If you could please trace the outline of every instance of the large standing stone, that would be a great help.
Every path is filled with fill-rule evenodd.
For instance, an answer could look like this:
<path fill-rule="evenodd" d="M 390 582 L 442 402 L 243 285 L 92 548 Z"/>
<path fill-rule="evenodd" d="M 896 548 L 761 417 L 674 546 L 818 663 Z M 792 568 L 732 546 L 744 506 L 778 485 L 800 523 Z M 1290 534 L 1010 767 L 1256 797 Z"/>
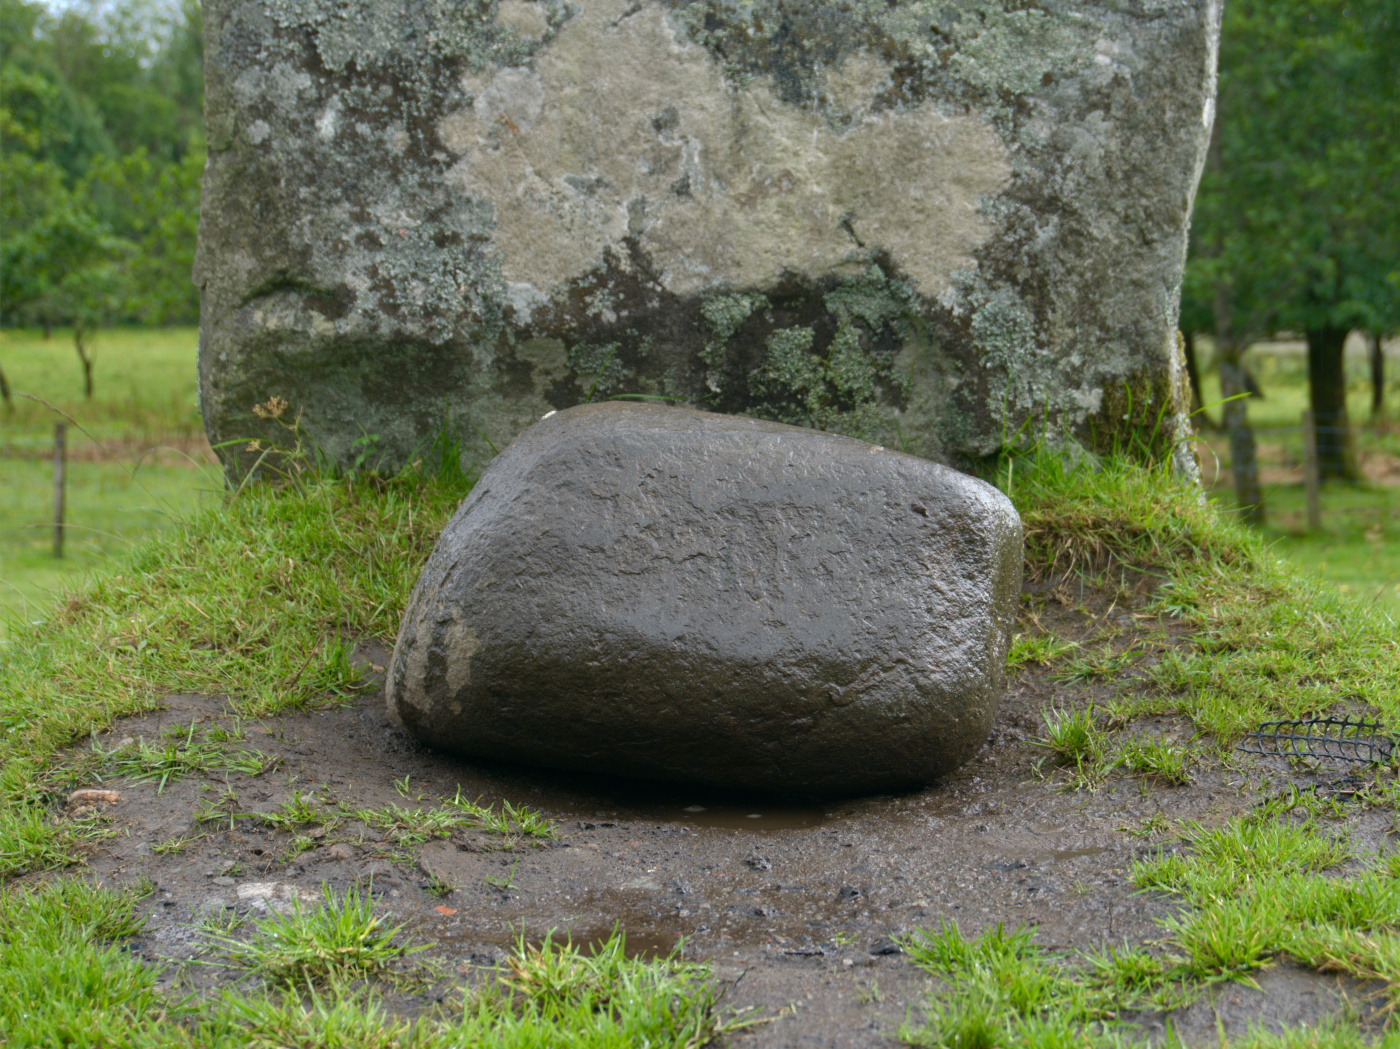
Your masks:
<path fill-rule="evenodd" d="M 763 421 L 671 408 L 615 403 L 569 409 L 531 427 L 492 463 L 443 532 L 409 602 L 390 667 L 389 705 L 414 735 L 434 746 L 476 757 L 735 787 L 821 792 L 891 789 L 926 782 L 960 765 L 986 740 L 996 709 L 1022 572 L 1021 521 L 1008 500 L 992 486 L 934 463 L 852 439 Z"/>
<path fill-rule="evenodd" d="M 1173 441 L 1185 425 L 1175 327 L 1189 211 L 1211 124 L 1219 0 L 846 0 L 834 4 L 780 0 L 206 0 L 207 166 L 195 280 L 202 286 L 201 407 L 213 441 L 287 436 L 250 408 L 275 395 L 292 402 L 307 436 L 336 461 L 409 459 L 443 423 L 485 455 L 546 411 L 617 393 L 665 394 L 701 407 L 842 431 L 959 465 L 978 459 L 1017 433 L 1106 447 L 1133 431 Z M 238 443 L 220 451 L 235 475 L 259 454 Z"/>

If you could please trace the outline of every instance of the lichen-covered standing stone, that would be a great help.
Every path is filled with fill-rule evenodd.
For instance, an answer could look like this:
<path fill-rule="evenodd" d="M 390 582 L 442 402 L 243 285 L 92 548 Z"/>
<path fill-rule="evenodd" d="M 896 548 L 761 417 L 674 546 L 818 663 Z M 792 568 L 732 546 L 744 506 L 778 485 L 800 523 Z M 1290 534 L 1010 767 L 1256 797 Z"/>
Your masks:
<path fill-rule="evenodd" d="M 430 745 L 473 757 L 730 787 L 821 793 L 896 789 L 930 781 L 958 766 L 984 744 L 996 711 L 1022 572 L 1022 525 L 1009 500 L 990 485 L 935 463 L 857 440 L 764 421 L 648 405 L 614 403 L 570 408 L 532 426 L 492 463 L 441 535 L 406 609 L 389 673 L 388 704 L 412 734 Z"/>
<path fill-rule="evenodd" d="M 682 398 L 695 407 L 832 429 L 964 466 L 994 451 L 1012 434 L 1105 448 L 1135 432 L 1168 445 L 1187 432 L 1175 331 L 1188 216 L 1211 125 L 1219 0 L 845 0 L 834 4 L 776 0 L 206 0 L 206 119 L 209 150 L 195 279 L 202 288 L 201 404 L 212 441 L 288 439 L 282 427 L 251 414 L 253 405 L 279 395 L 299 411 L 303 434 L 336 462 L 404 463 L 444 425 L 484 457 L 546 411 L 625 392 Z M 239 442 L 220 449 L 235 476 L 262 454 Z"/>

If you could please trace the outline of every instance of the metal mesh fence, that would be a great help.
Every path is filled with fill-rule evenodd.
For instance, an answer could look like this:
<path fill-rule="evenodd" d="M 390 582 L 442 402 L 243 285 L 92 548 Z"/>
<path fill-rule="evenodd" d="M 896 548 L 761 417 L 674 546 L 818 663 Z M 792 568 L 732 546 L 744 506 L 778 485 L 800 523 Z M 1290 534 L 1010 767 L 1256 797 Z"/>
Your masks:
<path fill-rule="evenodd" d="M 1377 722 L 1348 717 L 1265 722 L 1256 730 L 1245 734 L 1237 749 L 1242 752 L 1277 757 L 1314 759 L 1318 762 L 1365 765 L 1380 765 L 1389 764 L 1397 742 L 1382 732 L 1384 725 Z"/>

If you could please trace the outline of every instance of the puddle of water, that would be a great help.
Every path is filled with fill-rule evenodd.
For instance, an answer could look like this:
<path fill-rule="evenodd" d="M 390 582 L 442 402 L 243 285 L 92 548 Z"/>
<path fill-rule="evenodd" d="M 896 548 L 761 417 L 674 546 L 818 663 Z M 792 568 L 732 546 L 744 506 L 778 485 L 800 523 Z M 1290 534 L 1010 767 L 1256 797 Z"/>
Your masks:
<path fill-rule="evenodd" d="M 665 806 L 657 810 L 658 817 L 667 821 L 708 828 L 742 830 L 790 830 L 814 827 L 826 821 L 828 814 L 826 806 L 764 805 L 760 807 L 729 804 L 692 804 L 682 807 Z"/>
<path fill-rule="evenodd" d="M 624 935 L 624 954 L 629 958 L 655 959 L 668 957 L 674 950 L 680 938 L 678 933 L 647 927 L 628 929 L 618 926 L 618 931 Z M 596 925 L 567 931 L 566 935 L 572 939 L 573 945 L 587 955 L 597 954 L 608 942 L 614 931 L 612 926 Z M 556 934 L 556 942 L 560 937 Z"/>
<path fill-rule="evenodd" d="M 1061 862 L 1079 858 L 1099 855 L 1109 851 L 1101 846 L 1082 849 L 1058 850 L 1052 853 L 1052 861 Z"/>
<path fill-rule="evenodd" d="M 526 945 L 538 948 L 549 938 L 556 944 L 570 943 L 585 954 L 596 954 L 608 943 L 615 929 L 624 936 L 624 956 L 645 959 L 665 958 L 674 951 L 683 933 L 678 927 L 668 928 L 660 915 L 629 906 L 620 893 L 605 890 L 573 896 L 573 916 L 556 921 L 523 915 L 504 927 L 493 923 L 491 928 L 449 927 L 433 933 L 433 939 L 450 944 L 490 944 L 509 952 L 516 948 L 523 933 Z"/>

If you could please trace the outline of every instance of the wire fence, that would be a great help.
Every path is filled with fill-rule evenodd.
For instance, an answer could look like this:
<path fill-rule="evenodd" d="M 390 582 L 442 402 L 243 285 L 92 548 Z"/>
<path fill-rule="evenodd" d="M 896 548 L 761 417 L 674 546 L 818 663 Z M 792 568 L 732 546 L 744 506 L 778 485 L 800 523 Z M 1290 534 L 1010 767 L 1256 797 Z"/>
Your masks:
<path fill-rule="evenodd" d="M 1253 488 L 1266 505 L 1278 489 L 1301 484 L 1303 491 L 1308 532 L 1321 531 L 1324 511 L 1329 515 L 1368 517 L 1385 508 L 1358 505 L 1355 500 L 1324 499 L 1327 481 L 1353 479 L 1340 475 L 1361 468 L 1356 445 L 1358 434 L 1366 431 L 1354 426 L 1317 425 L 1310 411 L 1304 413 L 1299 426 L 1250 426 L 1246 436 L 1221 427 L 1198 435 L 1198 441 L 1215 453 L 1217 471 L 1212 477 L 1209 460 L 1202 456 L 1208 485 L 1233 484 L 1238 497 Z M 1367 478 L 1381 485 L 1388 483 L 1400 485 L 1400 454 L 1395 455 L 1394 477 Z M 1245 485 L 1236 472 L 1247 458 Z M 1215 445 L 1221 444 L 1227 461 L 1221 462 Z"/>

